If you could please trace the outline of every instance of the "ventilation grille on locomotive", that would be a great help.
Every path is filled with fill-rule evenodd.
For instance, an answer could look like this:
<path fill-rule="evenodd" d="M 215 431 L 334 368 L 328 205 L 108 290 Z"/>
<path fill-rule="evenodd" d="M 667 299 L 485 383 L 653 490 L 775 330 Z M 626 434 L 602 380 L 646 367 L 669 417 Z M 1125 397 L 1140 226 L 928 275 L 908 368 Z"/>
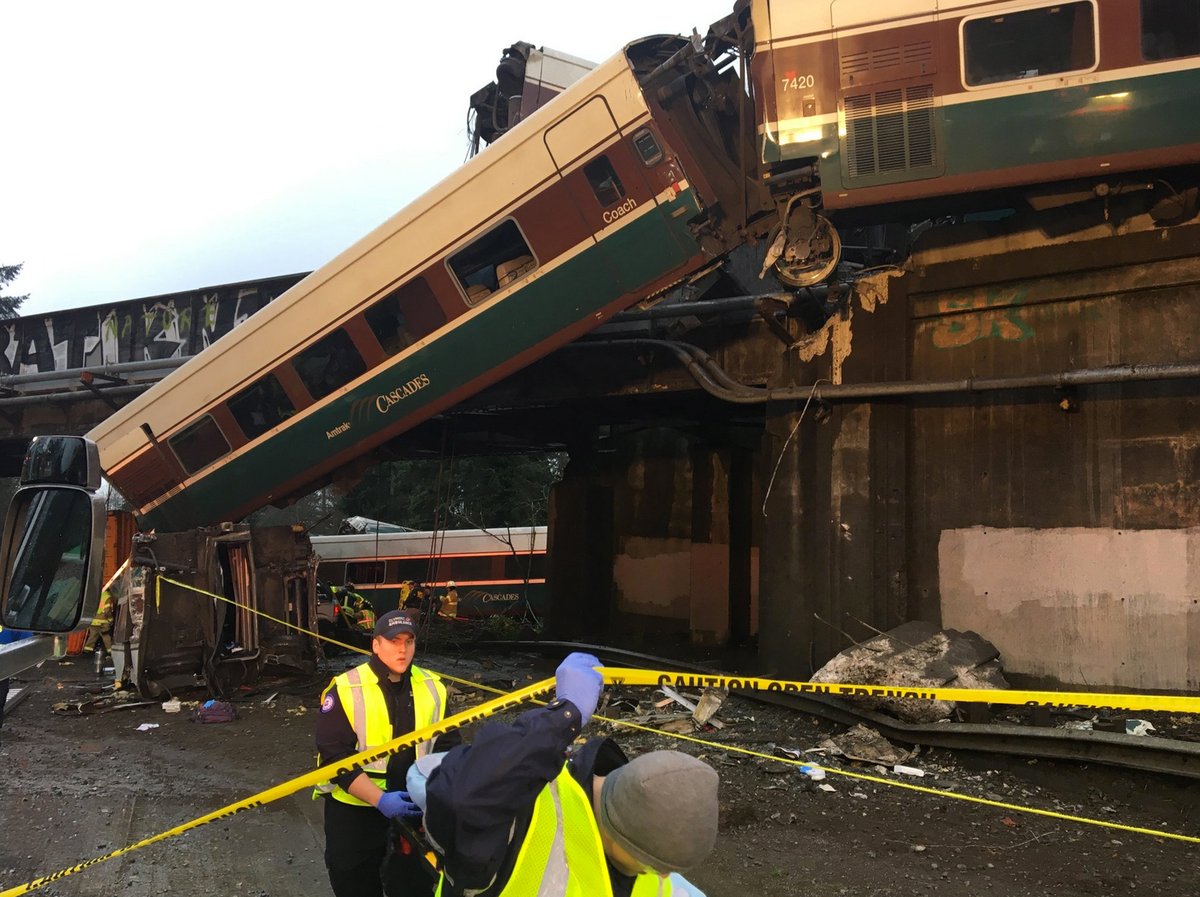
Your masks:
<path fill-rule="evenodd" d="M 925 69 L 933 60 L 932 41 L 923 41 L 903 45 L 862 50 L 857 52 L 844 52 L 841 57 L 841 73 L 844 79 L 855 80 L 853 76 L 859 76 L 869 72 L 881 72 L 907 65 L 918 65 Z M 886 75 L 882 77 L 895 77 Z"/>
<path fill-rule="evenodd" d="M 846 154 L 848 173 L 851 178 L 930 168 L 937 164 L 937 143 L 935 134 L 933 89 L 931 85 L 910 86 L 845 97 L 846 141 Z"/>

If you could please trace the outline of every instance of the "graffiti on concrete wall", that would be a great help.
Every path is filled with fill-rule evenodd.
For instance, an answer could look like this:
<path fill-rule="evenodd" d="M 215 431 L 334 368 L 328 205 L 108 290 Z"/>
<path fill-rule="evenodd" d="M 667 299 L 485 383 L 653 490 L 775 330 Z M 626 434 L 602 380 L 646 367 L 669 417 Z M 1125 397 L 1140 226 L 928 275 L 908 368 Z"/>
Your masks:
<path fill-rule="evenodd" d="M 938 311 L 945 316 L 935 323 L 932 337 L 934 346 L 941 349 L 958 348 L 982 339 L 995 339 L 1020 342 L 1033 336 L 1034 331 L 1026 319 L 1026 311 L 1021 307 L 1027 297 L 1029 286 L 1011 287 L 993 286 L 979 289 L 966 296 L 938 300 Z"/>
<path fill-rule="evenodd" d="M 202 351 L 303 278 L 301 274 L 274 278 L 60 312 L 49 315 L 17 318 L 0 323 L 0 375 L 58 371 L 121 363 L 186 357 Z"/>

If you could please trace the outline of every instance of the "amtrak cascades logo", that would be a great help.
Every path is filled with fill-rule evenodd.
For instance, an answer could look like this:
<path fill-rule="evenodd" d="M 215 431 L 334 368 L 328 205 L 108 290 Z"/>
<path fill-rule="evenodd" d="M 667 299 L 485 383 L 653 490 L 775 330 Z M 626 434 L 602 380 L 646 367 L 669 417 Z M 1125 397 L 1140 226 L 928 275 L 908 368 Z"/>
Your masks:
<path fill-rule="evenodd" d="M 430 378 L 425 374 L 420 374 L 403 385 L 376 397 L 375 406 L 378 412 L 387 413 L 392 407 L 430 385 Z"/>

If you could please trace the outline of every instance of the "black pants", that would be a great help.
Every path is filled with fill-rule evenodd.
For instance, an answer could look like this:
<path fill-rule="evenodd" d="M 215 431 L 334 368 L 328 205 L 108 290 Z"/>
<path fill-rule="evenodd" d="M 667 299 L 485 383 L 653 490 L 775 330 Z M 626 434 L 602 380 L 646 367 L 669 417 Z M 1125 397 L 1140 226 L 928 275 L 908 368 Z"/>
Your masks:
<path fill-rule="evenodd" d="M 0 679 L 0 727 L 2 727 L 4 714 L 4 708 L 9 691 L 9 679 L 5 678 L 6 679 Z"/>
<path fill-rule="evenodd" d="M 332 889 L 337 897 L 432 897 L 436 883 L 418 847 L 410 845 L 394 832 L 388 819 L 373 808 L 347 804 L 325 796 L 325 860 Z"/>

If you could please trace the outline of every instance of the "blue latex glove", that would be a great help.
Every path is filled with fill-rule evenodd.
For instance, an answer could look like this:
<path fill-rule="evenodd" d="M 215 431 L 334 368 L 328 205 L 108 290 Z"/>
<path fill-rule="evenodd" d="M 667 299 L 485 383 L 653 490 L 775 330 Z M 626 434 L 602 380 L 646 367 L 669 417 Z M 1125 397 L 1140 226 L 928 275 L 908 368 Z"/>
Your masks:
<path fill-rule="evenodd" d="M 581 725 L 586 726 L 595 711 L 603 686 L 603 676 L 594 668 L 602 665 L 598 658 L 589 654 L 576 652 L 567 656 L 556 670 L 556 695 L 558 699 L 571 701 L 581 712 Z"/>
<path fill-rule="evenodd" d="M 422 816 L 422 810 L 416 803 L 411 800 L 408 792 L 402 791 L 390 791 L 383 794 L 377 806 L 378 810 L 389 819 L 394 818 L 414 819 Z"/>

